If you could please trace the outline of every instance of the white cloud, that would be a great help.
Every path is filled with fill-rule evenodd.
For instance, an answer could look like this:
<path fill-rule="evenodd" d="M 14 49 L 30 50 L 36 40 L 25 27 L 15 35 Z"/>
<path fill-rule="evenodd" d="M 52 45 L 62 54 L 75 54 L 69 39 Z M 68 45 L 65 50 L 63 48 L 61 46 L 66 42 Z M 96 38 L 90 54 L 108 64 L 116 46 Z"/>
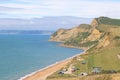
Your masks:
<path fill-rule="evenodd" d="M 22 10 L 24 8 L 20 8 L 8 7 L 0 6 L 0 11 L 4 11 L 17 10 Z"/>
<path fill-rule="evenodd" d="M 6 12 L 5 13 L 9 14 L 9 16 L 13 14 L 17 15 L 18 13 L 18 17 L 20 15 L 24 17 L 27 16 L 24 14 L 28 14 L 30 18 L 31 17 L 35 17 L 35 15 L 36 15 L 41 17 L 42 16 L 74 16 L 85 17 L 89 17 L 106 16 L 115 17 L 120 18 L 120 15 L 117 13 L 120 13 L 120 9 L 118 9 L 120 6 L 120 2 L 108 1 L 109 0 L 100 1 L 96 0 L 98 1 L 92 0 L 93 1 L 87 0 L 73 0 L 75 1 L 71 0 L 33 0 L 35 1 L 31 0 L 15 0 L 18 1 L 24 2 L 22 3 L 24 4 L 20 3 L 5 3 L 0 4 L 0 6 L 16 8 L 25 8 L 22 10 L 15 10 L 11 12 Z M 0 11 L 1 12 L 5 12 L 3 11 Z M 24 3 L 25 2 L 27 3 Z"/>

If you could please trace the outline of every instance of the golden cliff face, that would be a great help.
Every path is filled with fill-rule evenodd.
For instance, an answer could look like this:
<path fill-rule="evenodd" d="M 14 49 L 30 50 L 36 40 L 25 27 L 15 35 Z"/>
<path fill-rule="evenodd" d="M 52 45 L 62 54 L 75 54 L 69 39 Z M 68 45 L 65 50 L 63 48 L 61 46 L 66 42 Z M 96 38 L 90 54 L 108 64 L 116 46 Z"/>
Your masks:
<path fill-rule="evenodd" d="M 96 27 L 98 26 L 98 21 L 95 19 L 94 19 L 91 24 L 91 26 Z"/>
<path fill-rule="evenodd" d="M 96 29 L 93 29 L 90 35 L 91 36 L 87 36 L 89 37 L 85 40 L 90 41 L 94 41 L 100 38 L 102 33 L 100 33 L 100 31 Z"/>
<path fill-rule="evenodd" d="M 52 35 L 50 39 L 50 41 L 62 42 L 65 38 L 68 38 L 63 35 L 62 34 L 66 31 L 64 29 L 60 29 Z"/>
<path fill-rule="evenodd" d="M 75 27 L 71 29 L 60 29 L 54 33 L 57 35 L 55 35 L 53 34 L 50 39 L 49 41 L 52 41 L 63 42 L 68 39 L 72 37 L 74 38 L 75 37 L 79 34 L 78 33 L 84 32 L 88 32 L 90 30 L 79 27 L 82 25 Z"/>
<path fill-rule="evenodd" d="M 95 19 L 94 19 L 90 25 L 84 24 L 78 26 L 71 29 L 60 29 L 56 32 L 55 33 L 55 34 L 51 36 L 50 41 L 65 42 L 67 41 L 68 46 L 69 45 L 73 45 L 73 44 L 78 46 L 79 45 L 83 45 L 81 46 L 86 45 L 90 45 L 92 46 L 93 44 L 97 44 L 96 48 L 97 46 L 97 48 L 104 47 L 108 46 L 111 42 L 111 38 L 112 40 L 115 36 L 119 36 L 119 30 L 118 32 L 119 27 L 115 28 L 115 27 L 111 25 L 112 26 L 108 25 L 100 25 L 103 24 L 98 22 L 99 19 L 97 18 Z M 108 35 L 107 33 L 112 33 L 112 35 Z"/>
<path fill-rule="evenodd" d="M 74 40 L 79 42 L 77 43 L 83 44 L 89 42 L 100 40 L 98 39 L 100 38 L 102 33 L 100 33 L 100 31 L 95 28 L 97 27 L 92 27 L 96 25 L 94 20 L 93 20 L 91 25 L 85 25 L 87 24 L 81 25 L 80 25 L 71 29 L 60 29 L 54 33 L 51 37 L 49 41 L 64 42 L 71 39 L 72 37 L 73 40 L 76 39 Z M 90 34 L 86 36 L 83 36 L 87 34 Z"/>
<path fill-rule="evenodd" d="M 109 36 L 105 35 L 100 41 L 99 39 L 99 42 L 97 46 L 97 48 L 100 48 L 108 46 L 110 43 L 110 41 Z"/>
<path fill-rule="evenodd" d="M 87 41 L 95 41 L 95 40 L 100 38 L 101 34 L 99 30 L 96 29 L 96 26 L 98 26 L 98 23 L 96 19 L 95 18 L 89 26 L 91 27 L 85 28 L 83 27 L 86 25 L 80 25 L 71 29 L 61 29 L 57 31 L 55 36 L 53 35 L 51 36 L 50 41 L 53 41 L 62 42 L 72 37 L 74 38 L 75 37 L 79 34 L 77 33 L 87 32 L 92 33 L 84 40 Z"/>
<path fill-rule="evenodd" d="M 58 34 L 56 36 L 52 36 L 50 39 L 50 41 L 56 41 L 61 42 L 68 39 L 72 36 L 76 36 L 76 35 L 79 31 L 79 29 L 74 28 L 70 30 L 58 30 L 56 33 Z"/>

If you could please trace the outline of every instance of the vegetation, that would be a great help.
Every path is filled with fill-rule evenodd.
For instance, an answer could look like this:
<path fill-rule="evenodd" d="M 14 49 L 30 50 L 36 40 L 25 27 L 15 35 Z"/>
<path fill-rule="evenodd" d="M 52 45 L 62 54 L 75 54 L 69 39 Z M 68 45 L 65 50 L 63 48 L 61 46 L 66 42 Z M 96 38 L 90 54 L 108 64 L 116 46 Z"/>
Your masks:
<path fill-rule="evenodd" d="M 101 18 L 96 18 L 96 19 L 99 23 L 100 24 L 105 24 L 109 25 L 120 26 L 120 19 L 113 19 L 106 17 L 99 17 Z"/>
<path fill-rule="evenodd" d="M 78 27 L 86 29 L 91 29 L 91 26 L 87 24 L 80 24 L 80 26 Z"/>
<path fill-rule="evenodd" d="M 81 42 L 80 47 L 89 47 L 99 42 L 97 41 L 87 41 L 89 42 L 82 43 Z"/>
<path fill-rule="evenodd" d="M 85 46 L 83 45 L 87 46 L 88 45 L 89 46 L 91 44 L 87 43 L 81 44 L 80 42 L 90 35 L 91 34 L 87 32 L 83 32 L 81 33 L 77 33 L 79 34 L 75 37 L 69 38 L 71 39 L 66 40 L 64 44 L 67 45 L 80 46 Z"/>
<path fill-rule="evenodd" d="M 117 71 L 120 70 L 120 62 L 117 56 L 118 55 L 120 54 L 119 51 L 120 53 L 120 47 L 111 48 L 109 47 L 110 48 L 99 50 L 101 51 L 96 52 L 92 53 L 94 52 L 91 53 L 90 51 L 90 54 L 82 56 L 85 60 L 83 61 L 86 61 L 86 64 L 80 64 L 83 62 L 81 61 L 74 60 L 73 63 L 74 63 L 76 67 L 80 68 L 80 71 L 78 72 L 91 72 L 93 67 L 102 67 L 102 70 L 113 70 Z"/>
<path fill-rule="evenodd" d="M 84 60 L 80 61 L 77 58 L 77 57 L 73 59 L 72 63 L 76 68 L 80 68 L 71 75 L 72 77 L 73 78 L 69 79 L 70 74 L 68 77 L 68 75 L 66 76 L 57 78 L 57 80 L 89 80 L 89 79 L 94 80 L 116 80 L 111 76 L 113 75 L 120 76 L 120 59 L 119 54 L 120 56 L 120 20 L 116 19 L 112 19 L 105 17 L 99 17 L 101 18 L 96 18 L 99 24 L 96 28 L 98 30 L 102 33 L 101 37 L 99 39 L 92 41 L 83 41 L 92 33 L 88 32 L 81 32 L 75 37 L 71 37 L 70 39 L 66 40 L 64 44 L 69 45 L 77 46 L 82 47 L 89 47 L 94 44 L 94 46 L 88 50 L 87 51 L 88 54 L 81 55 L 80 58 L 81 56 Z M 108 37 L 107 40 L 110 41 L 110 44 L 106 46 L 99 48 L 98 47 L 99 44 L 105 45 L 101 43 L 103 38 L 106 36 Z M 93 74 L 92 69 L 93 71 L 93 67 L 101 67 L 102 71 L 98 74 Z M 89 75 L 85 77 L 82 77 L 78 76 L 81 72 L 87 72 Z M 83 61 L 86 63 L 84 64 L 82 64 Z M 72 75 L 76 75 L 76 76 L 72 76 Z M 119 76 L 119 80 L 120 80 L 120 78 Z M 117 73 L 119 74 L 114 74 Z M 55 73 L 54 75 L 56 75 Z"/>
<path fill-rule="evenodd" d="M 50 79 L 55 79 L 64 78 L 62 79 L 67 78 L 74 78 L 75 76 L 74 75 L 66 74 L 58 74 L 58 71 L 56 72 L 52 75 L 47 78 Z"/>

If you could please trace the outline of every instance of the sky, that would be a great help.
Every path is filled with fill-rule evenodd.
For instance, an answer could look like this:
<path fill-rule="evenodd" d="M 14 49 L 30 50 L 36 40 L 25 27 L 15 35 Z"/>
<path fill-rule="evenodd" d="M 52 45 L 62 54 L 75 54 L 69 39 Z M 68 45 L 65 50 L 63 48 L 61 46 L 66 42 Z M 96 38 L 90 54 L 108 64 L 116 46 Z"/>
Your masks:
<path fill-rule="evenodd" d="M 79 17 L 92 18 L 101 16 L 105 16 L 115 18 L 120 18 L 120 0 L 0 0 L 0 18 L 39 18 L 47 16 L 74 16 Z"/>

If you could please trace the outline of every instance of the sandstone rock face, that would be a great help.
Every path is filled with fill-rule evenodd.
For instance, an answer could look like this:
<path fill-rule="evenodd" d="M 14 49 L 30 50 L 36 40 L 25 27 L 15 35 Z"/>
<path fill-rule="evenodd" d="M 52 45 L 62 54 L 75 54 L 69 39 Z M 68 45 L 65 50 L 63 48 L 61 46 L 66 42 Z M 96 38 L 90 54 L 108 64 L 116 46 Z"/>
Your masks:
<path fill-rule="evenodd" d="M 50 39 L 50 41 L 54 41 L 61 42 L 66 38 L 68 37 L 66 37 L 62 34 L 66 32 L 65 31 L 64 29 L 60 29 L 52 35 Z"/>
<path fill-rule="evenodd" d="M 52 41 L 63 42 L 68 39 L 72 37 L 73 38 L 77 36 L 79 32 L 80 33 L 85 32 L 90 32 L 90 30 L 88 29 L 81 28 L 81 24 L 80 26 L 75 27 L 71 29 L 59 29 L 56 33 L 56 35 L 52 35 L 49 41 Z"/>
<path fill-rule="evenodd" d="M 50 41 L 64 42 L 68 42 L 66 44 L 70 46 L 74 46 L 74 45 L 78 47 L 78 45 L 80 46 L 81 44 L 84 48 L 84 44 L 86 47 L 86 44 L 89 48 L 92 44 L 92 47 L 94 43 L 95 44 L 97 45 L 96 48 L 99 48 L 108 46 L 110 43 L 112 38 L 113 40 L 114 36 L 120 36 L 118 35 L 119 31 L 118 28 L 114 28 L 114 26 L 112 30 L 112 27 L 110 26 L 111 28 L 110 29 L 108 28 L 110 27 L 105 27 L 109 25 L 104 26 L 104 24 L 101 28 L 101 26 L 102 23 L 100 23 L 99 18 L 95 18 L 90 25 L 86 24 L 82 24 L 78 26 L 71 29 L 59 29 L 56 33 L 56 34 L 51 36 Z M 108 33 L 111 33 L 112 32 L 113 37 L 110 35 L 109 37 Z M 101 31 L 100 31 L 101 29 L 102 28 L 105 29 L 105 30 Z M 107 31 L 106 29 L 107 29 L 108 29 Z"/>
<path fill-rule="evenodd" d="M 84 44 L 85 43 L 99 40 L 101 36 L 102 33 L 97 29 L 96 28 L 95 26 L 98 25 L 96 20 L 95 19 L 91 22 L 93 23 L 90 25 L 83 24 L 78 26 L 71 29 L 59 29 L 56 33 L 56 34 L 51 36 L 50 41 L 64 42 L 68 40 L 69 41 L 72 37 L 72 39 L 76 39 L 71 42 L 78 41 L 78 39 L 81 38 L 79 42 L 78 43 Z M 79 37 L 78 36 L 79 34 Z"/>
<path fill-rule="evenodd" d="M 97 48 L 105 47 L 109 45 L 110 44 L 110 40 L 108 36 L 106 35 L 99 41 L 99 45 L 98 43 Z"/>
<path fill-rule="evenodd" d="M 98 23 L 96 19 L 94 19 L 91 24 L 91 26 L 95 27 L 98 26 Z"/>
<path fill-rule="evenodd" d="M 93 29 L 90 35 L 91 36 L 87 36 L 89 37 L 85 40 L 90 41 L 94 41 L 100 38 L 102 33 L 98 32 L 100 31 L 96 29 Z"/>

